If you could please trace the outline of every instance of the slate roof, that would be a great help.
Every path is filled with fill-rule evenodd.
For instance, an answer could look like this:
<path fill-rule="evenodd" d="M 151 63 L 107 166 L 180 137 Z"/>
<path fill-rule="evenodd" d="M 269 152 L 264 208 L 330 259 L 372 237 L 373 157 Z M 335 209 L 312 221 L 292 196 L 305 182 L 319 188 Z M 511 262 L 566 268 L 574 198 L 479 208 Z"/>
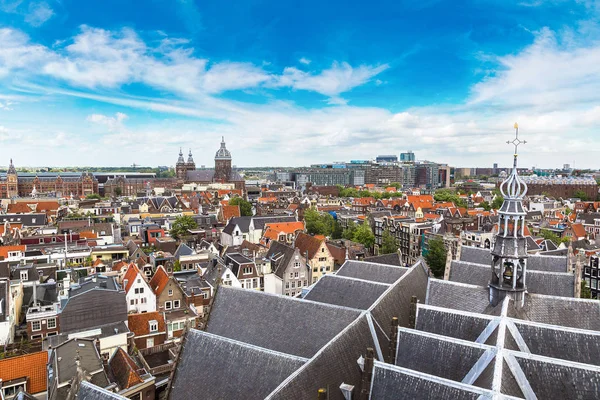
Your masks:
<path fill-rule="evenodd" d="M 47 217 L 45 213 L 40 213 L 38 214 L 6 214 L 0 215 L 0 224 L 4 224 L 5 222 L 16 223 L 21 223 L 25 227 L 38 227 L 48 225 Z"/>
<path fill-rule="evenodd" d="M 403 266 L 399 253 L 391 253 L 389 254 L 379 255 L 377 256 L 365 257 L 363 261 L 382 264 L 399 266 Z"/>
<path fill-rule="evenodd" d="M 274 274 L 279 277 L 283 279 L 283 275 L 287 267 L 293 258 L 295 253 L 295 249 L 283 243 L 277 241 L 273 241 L 270 246 L 266 255 L 267 259 L 271 260 L 271 267 Z"/>
<path fill-rule="evenodd" d="M 480 399 L 491 398 L 492 394 L 490 391 L 448 380 L 435 376 L 425 374 L 376 361 L 374 366 L 371 390 L 371 399 L 377 399 L 390 400 L 398 398 L 400 392 L 403 398 L 410 399 L 444 400 L 451 399 L 478 400 Z"/>
<path fill-rule="evenodd" d="M 482 314 L 472 314 L 461 311 L 444 308 L 440 308 L 419 303 L 418 308 L 415 329 L 426 332 L 474 342 L 488 326 L 494 317 Z"/>
<path fill-rule="evenodd" d="M 332 275 L 325 275 L 316 283 L 304 298 L 305 299 L 330 304 L 359 309 L 366 310 L 382 295 L 385 290 L 389 288 L 389 285 L 385 284 Z"/>
<path fill-rule="evenodd" d="M 89 382 L 83 381 L 80 386 L 78 393 L 78 398 L 88 400 L 127 400 L 127 398 L 122 396 L 99 387 Z"/>
<path fill-rule="evenodd" d="M 248 233 L 250 224 L 252 217 L 248 216 L 241 217 L 237 217 L 231 218 L 225 227 L 222 232 L 227 234 L 232 235 L 233 232 L 236 226 L 239 226 L 239 229 L 244 233 Z"/>
<path fill-rule="evenodd" d="M 126 352 L 120 347 L 113 353 L 108 364 L 113 377 L 118 384 L 121 390 L 130 388 L 138 384 L 143 383 L 143 380 L 137 372 L 139 368 Z"/>
<path fill-rule="evenodd" d="M 185 339 L 171 387 L 171 399 L 188 399 L 195 398 L 201 393 L 203 398 L 214 399 L 225 399 L 248 398 L 263 399 L 285 379 L 308 360 L 248 344 L 197 330 L 191 329 Z"/>
<path fill-rule="evenodd" d="M 546 255 L 539 255 L 535 254 L 529 256 L 527 262 L 528 271 L 535 270 L 553 272 L 567 272 L 568 264 L 568 257 L 564 256 Z M 487 266 L 491 266 L 492 256 L 489 249 L 466 246 L 461 246 L 460 261 L 475 263 Z"/>
<path fill-rule="evenodd" d="M 36 300 L 42 305 L 50 305 L 58 301 L 58 294 L 56 288 L 56 283 L 46 283 L 44 284 L 40 284 L 35 286 L 36 290 Z M 23 286 L 23 306 L 29 306 L 33 305 L 33 286 Z"/>
<path fill-rule="evenodd" d="M 174 254 L 174 258 L 178 259 L 182 256 L 186 256 L 193 255 L 194 251 L 194 250 L 184 243 L 181 243 L 178 247 Z"/>
<path fill-rule="evenodd" d="M 87 329 L 93 329 L 102 326 L 120 322 L 127 321 L 127 304 L 125 292 L 121 291 L 113 291 L 96 288 L 74 296 L 71 296 L 63 307 L 60 316 L 60 325 L 61 333 L 66 333 L 79 331 Z"/>
<path fill-rule="evenodd" d="M 436 279 L 430 279 L 428 284 L 426 304 L 441 307 L 470 312 L 499 315 L 500 310 L 491 308 L 489 301 L 489 291 L 487 287 L 473 285 Z"/>
<path fill-rule="evenodd" d="M 360 311 L 313 302 L 295 299 L 284 296 L 272 295 L 261 292 L 221 286 L 218 291 L 208 321 L 207 332 L 237 340 L 276 351 L 303 357 L 312 357 L 319 349 L 359 316 Z M 321 324 L 311 324 L 311 329 L 305 329 L 305 322 L 310 321 L 327 321 Z"/>
<path fill-rule="evenodd" d="M 347 260 L 339 269 L 336 274 L 342 276 L 373 281 L 383 283 L 392 284 L 408 271 L 408 268 L 369 262 L 351 260 Z"/>

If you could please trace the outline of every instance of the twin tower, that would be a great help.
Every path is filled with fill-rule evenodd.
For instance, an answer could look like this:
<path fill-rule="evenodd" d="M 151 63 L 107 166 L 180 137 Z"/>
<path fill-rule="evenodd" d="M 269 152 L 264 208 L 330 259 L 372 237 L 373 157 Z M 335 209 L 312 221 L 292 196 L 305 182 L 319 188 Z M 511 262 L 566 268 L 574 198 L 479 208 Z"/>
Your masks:
<path fill-rule="evenodd" d="M 231 153 L 227 149 L 223 136 L 221 144 L 215 156 L 215 164 L 214 173 L 212 177 L 212 182 L 228 182 L 232 174 L 232 160 Z M 179 157 L 176 166 L 176 176 L 178 180 L 184 181 L 188 181 L 188 171 L 196 171 L 196 165 L 193 159 L 191 148 L 189 151 L 187 162 L 184 159 L 181 147 L 180 150 Z"/>

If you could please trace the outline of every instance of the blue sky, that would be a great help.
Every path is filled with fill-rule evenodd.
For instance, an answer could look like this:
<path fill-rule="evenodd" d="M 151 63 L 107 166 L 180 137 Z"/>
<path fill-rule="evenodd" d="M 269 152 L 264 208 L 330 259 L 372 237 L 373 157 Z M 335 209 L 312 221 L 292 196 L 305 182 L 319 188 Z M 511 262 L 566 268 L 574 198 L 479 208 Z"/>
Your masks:
<path fill-rule="evenodd" d="M 303 165 L 320 162 L 373 158 L 379 154 L 395 154 L 410 149 L 420 158 L 461 166 L 510 165 L 512 149 L 503 143 L 513 135 L 512 124 L 518 120 L 522 136 L 528 140 L 519 160 L 523 166 L 558 167 L 567 162 L 577 167 L 600 167 L 596 161 L 600 143 L 600 4 L 594 0 L 454 1 L 330 1 L 326 2 L 149 0 L 145 1 L 0 0 L 0 165 L 6 165 L 11 156 L 21 166 L 94 165 L 174 165 L 179 147 L 192 149 L 196 163 L 210 165 L 223 134 L 238 166 Z"/>

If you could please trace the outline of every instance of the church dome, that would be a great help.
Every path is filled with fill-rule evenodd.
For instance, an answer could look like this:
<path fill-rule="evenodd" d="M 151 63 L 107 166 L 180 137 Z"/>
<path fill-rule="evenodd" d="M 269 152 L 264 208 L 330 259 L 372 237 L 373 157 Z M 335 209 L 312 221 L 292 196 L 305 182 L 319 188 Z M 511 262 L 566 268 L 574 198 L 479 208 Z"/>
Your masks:
<path fill-rule="evenodd" d="M 177 163 L 178 164 L 184 164 L 185 162 L 184 158 L 183 157 L 182 149 L 180 147 L 179 157 Z"/>
<path fill-rule="evenodd" d="M 231 154 L 226 148 L 224 138 L 222 138 L 221 146 L 219 150 L 217 151 L 215 156 L 215 160 L 231 160 Z"/>

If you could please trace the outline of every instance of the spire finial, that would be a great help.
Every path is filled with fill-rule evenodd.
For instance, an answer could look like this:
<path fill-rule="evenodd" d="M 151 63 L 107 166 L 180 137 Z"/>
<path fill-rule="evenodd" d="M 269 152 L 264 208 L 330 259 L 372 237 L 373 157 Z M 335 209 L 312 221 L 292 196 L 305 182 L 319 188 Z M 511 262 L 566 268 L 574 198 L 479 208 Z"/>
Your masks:
<path fill-rule="evenodd" d="M 517 158 L 518 154 L 518 146 L 522 144 L 526 144 L 528 142 L 520 140 L 518 136 L 518 123 L 515 122 L 514 126 L 515 132 L 515 137 L 512 141 L 508 141 L 505 143 L 514 145 L 514 167 L 516 167 Z"/>

